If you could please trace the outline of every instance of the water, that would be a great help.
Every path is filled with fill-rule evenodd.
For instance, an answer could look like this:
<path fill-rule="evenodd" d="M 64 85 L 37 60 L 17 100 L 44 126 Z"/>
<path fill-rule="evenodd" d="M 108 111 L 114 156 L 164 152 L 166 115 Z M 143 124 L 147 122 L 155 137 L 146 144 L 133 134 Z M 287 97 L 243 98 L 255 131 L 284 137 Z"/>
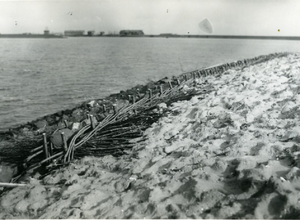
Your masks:
<path fill-rule="evenodd" d="M 193 39 L 183 38 L 83 38 L 53 39 L 0 39 L 0 130 L 4 130 L 14 125 L 28 122 L 42 116 L 73 107 L 80 102 L 95 98 L 103 98 L 109 94 L 130 88 L 138 84 L 143 84 L 151 80 L 158 80 L 166 76 L 171 76 L 208 66 L 271 53 L 285 51 L 300 52 L 300 45 L 298 41 L 269 40 Z"/>

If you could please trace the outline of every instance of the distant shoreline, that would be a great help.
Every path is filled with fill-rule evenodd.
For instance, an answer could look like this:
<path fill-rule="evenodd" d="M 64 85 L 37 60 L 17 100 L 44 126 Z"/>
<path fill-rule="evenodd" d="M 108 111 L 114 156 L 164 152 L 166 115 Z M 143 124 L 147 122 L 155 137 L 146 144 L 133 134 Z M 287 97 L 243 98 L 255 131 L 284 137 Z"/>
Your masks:
<path fill-rule="evenodd" d="M 0 38 L 66 38 L 66 37 L 62 35 L 48 34 L 50 35 L 38 34 L 0 34 Z"/>
<path fill-rule="evenodd" d="M 82 35 L 74 36 L 54 35 L 32 34 L 0 34 L 0 38 L 59 38 L 80 37 L 110 37 L 141 38 L 193 38 L 200 38 L 209 39 L 207 38 L 216 39 L 249 39 L 270 40 L 300 40 L 300 36 L 258 36 L 236 35 L 184 35 L 170 34 L 150 35 L 122 36 L 115 34 L 117 35 Z"/>
<path fill-rule="evenodd" d="M 100 35 L 88 36 L 89 35 L 79 36 L 82 37 L 117 37 L 136 38 L 146 37 L 151 38 L 206 38 L 225 39 L 252 39 L 271 40 L 300 40 L 300 36 L 256 36 L 236 35 L 179 35 L 171 34 L 169 35 L 153 35 L 133 36 L 129 36 L 109 35 L 104 35 L 98 36 Z"/>

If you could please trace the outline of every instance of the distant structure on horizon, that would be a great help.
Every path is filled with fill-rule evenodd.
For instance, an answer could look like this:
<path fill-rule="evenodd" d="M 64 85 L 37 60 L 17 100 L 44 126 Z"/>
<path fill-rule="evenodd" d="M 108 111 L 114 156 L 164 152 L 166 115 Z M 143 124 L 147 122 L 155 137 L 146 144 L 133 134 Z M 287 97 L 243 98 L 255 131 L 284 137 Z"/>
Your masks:
<path fill-rule="evenodd" d="M 144 32 L 141 30 L 121 30 L 119 33 L 119 34 L 121 37 L 126 36 L 144 36 Z"/>
<path fill-rule="evenodd" d="M 27 33 L 15 34 L 1 34 L 0 32 L 0 38 L 66 38 L 60 33 L 50 33 L 50 32 L 47 27 L 42 34 Z"/>
<path fill-rule="evenodd" d="M 64 35 L 67 36 L 84 36 L 85 31 L 83 30 L 66 30 L 65 32 L 64 30 Z"/>
<path fill-rule="evenodd" d="M 168 33 L 162 33 L 158 36 L 165 37 L 178 37 L 179 35 L 178 34 Z"/>
<path fill-rule="evenodd" d="M 96 33 L 95 32 L 93 29 L 92 31 L 88 31 L 87 34 L 88 36 L 92 36 Z"/>
<path fill-rule="evenodd" d="M 44 35 L 46 35 L 46 36 L 50 34 L 50 32 L 47 28 L 45 31 L 44 29 Z"/>

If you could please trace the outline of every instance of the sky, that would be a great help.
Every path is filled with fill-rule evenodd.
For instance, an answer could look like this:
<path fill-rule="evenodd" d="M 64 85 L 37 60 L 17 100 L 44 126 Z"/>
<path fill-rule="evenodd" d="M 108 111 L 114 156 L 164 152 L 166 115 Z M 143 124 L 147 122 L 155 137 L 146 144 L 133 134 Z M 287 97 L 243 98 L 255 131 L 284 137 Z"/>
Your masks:
<path fill-rule="evenodd" d="M 55 33 L 62 33 L 66 30 L 82 30 L 86 31 L 93 30 L 97 33 L 103 31 L 106 33 L 117 33 L 121 30 L 126 29 L 135 29 L 143 30 L 145 34 L 157 34 L 164 33 L 206 35 L 199 27 L 199 23 L 206 18 L 210 21 L 213 27 L 213 35 L 259 35 L 282 36 L 300 36 L 300 0 L 79 0 L 0 0 L 0 33 L 4 34 L 9 33 L 42 33 L 45 28 Z"/>

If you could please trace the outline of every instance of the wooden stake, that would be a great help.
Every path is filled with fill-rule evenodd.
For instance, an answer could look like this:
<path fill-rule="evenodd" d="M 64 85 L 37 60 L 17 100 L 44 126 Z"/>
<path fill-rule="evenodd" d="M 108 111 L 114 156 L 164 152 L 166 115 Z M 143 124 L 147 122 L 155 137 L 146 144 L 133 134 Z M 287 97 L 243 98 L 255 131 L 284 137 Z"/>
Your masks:
<path fill-rule="evenodd" d="M 137 102 L 136 101 L 136 97 L 134 93 L 133 98 L 133 103 Z"/>
<path fill-rule="evenodd" d="M 180 85 L 180 80 L 177 78 L 176 80 L 178 85 Z"/>
<path fill-rule="evenodd" d="M 49 158 L 48 157 L 48 151 L 47 140 L 46 133 L 43 133 L 43 139 L 44 153 L 45 159 Z"/>
<path fill-rule="evenodd" d="M 152 98 L 152 90 L 150 89 L 148 89 L 149 93 L 149 97 Z"/>
<path fill-rule="evenodd" d="M 63 143 L 64 152 L 67 152 L 68 147 L 67 146 L 66 138 L 65 137 L 64 132 L 61 132 L 61 135 Z"/>
<path fill-rule="evenodd" d="M 113 109 L 115 115 L 116 113 L 116 104 L 113 104 Z"/>
<path fill-rule="evenodd" d="M 168 81 L 168 83 L 171 90 L 173 87 L 171 81 Z"/>
<path fill-rule="evenodd" d="M 187 79 L 187 75 L 184 75 L 184 76 L 185 81 L 189 80 Z"/>
<path fill-rule="evenodd" d="M 94 125 L 93 115 L 89 115 L 90 122 L 93 130 L 95 129 L 95 123 Z"/>
<path fill-rule="evenodd" d="M 161 96 L 163 92 L 163 88 L 161 84 L 160 86 L 160 94 Z"/>
<path fill-rule="evenodd" d="M 50 142 L 49 152 L 49 156 L 52 156 L 53 154 L 53 144 L 54 143 Z"/>
<path fill-rule="evenodd" d="M 68 127 L 68 123 L 67 120 L 64 120 L 64 124 L 66 128 Z"/>
<path fill-rule="evenodd" d="M 128 95 L 128 100 L 130 104 L 131 99 L 131 95 Z"/>

